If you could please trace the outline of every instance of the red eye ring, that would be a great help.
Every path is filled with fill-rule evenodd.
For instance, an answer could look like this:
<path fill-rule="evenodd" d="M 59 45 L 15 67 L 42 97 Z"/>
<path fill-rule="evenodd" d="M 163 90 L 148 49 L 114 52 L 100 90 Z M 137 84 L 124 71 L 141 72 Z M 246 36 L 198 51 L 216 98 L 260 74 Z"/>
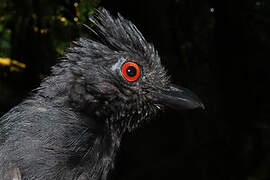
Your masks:
<path fill-rule="evenodd" d="M 139 78 L 140 74 L 140 69 L 138 65 L 136 63 L 132 62 L 126 62 L 122 65 L 121 70 L 122 74 L 126 80 L 131 81 L 129 82 L 133 82 L 135 81 Z"/>

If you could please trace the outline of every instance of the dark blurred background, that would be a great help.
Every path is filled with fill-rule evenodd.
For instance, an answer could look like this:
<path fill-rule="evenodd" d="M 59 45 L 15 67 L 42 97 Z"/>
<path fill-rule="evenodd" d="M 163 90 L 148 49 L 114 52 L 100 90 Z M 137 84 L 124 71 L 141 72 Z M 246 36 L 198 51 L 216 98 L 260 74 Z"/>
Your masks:
<path fill-rule="evenodd" d="M 134 1 L 114 0 L 1 0 L 0 5 L 0 116 L 28 96 L 30 91 L 38 86 L 41 80 L 49 74 L 50 68 L 71 44 L 79 35 L 81 31 L 81 24 L 87 23 L 87 17 L 94 13 L 94 8 L 107 7 L 114 15 L 118 12 L 135 23 L 145 36 L 147 40 L 154 43 L 162 58 L 162 62 L 169 72 L 173 82 L 189 88 L 198 94 L 206 105 L 206 111 L 198 110 L 176 112 L 168 109 L 155 120 L 149 123 L 144 127 L 128 135 L 124 138 L 115 169 L 111 179 L 124 180 L 164 179 L 235 180 L 243 179 L 254 180 L 270 180 L 270 65 L 270 0 L 138 0 Z"/>

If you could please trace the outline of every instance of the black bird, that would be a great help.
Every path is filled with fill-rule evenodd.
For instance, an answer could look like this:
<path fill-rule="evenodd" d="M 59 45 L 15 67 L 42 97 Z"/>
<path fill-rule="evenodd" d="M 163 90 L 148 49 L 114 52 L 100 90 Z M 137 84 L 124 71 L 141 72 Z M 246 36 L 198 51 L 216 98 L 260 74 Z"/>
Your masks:
<path fill-rule="evenodd" d="M 104 8 L 89 19 L 94 26 L 88 27 L 90 36 L 84 36 L 74 42 L 74 46 L 68 49 L 59 63 L 52 68 L 52 74 L 42 82 L 39 88 L 27 99 L 13 108 L 0 119 L 0 180 L 106 180 L 109 171 L 113 168 L 115 156 L 120 144 L 122 136 L 125 132 L 132 130 L 154 117 L 159 110 L 166 106 L 178 109 L 203 107 L 201 101 L 189 90 L 171 84 L 168 76 L 160 61 L 160 57 L 152 45 L 146 41 L 135 25 L 121 16 L 113 17 Z"/>

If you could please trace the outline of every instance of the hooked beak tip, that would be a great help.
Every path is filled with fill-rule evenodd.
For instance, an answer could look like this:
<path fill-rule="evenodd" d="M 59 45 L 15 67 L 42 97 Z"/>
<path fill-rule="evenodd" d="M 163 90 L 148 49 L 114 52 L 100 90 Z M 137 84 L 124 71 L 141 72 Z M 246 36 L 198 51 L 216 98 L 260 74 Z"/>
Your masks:
<path fill-rule="evenodd" d="M 206 109 L 204 104 L 202 102 L 198 104 L 200 105 L 198 107 L 204 110 Z"/>

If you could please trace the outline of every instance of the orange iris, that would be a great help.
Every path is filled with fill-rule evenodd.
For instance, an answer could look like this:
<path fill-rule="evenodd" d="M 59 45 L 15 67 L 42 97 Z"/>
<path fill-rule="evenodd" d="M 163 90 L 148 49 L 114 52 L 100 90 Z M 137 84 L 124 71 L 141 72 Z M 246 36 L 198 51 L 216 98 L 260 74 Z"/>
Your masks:
<path fill-rule="evenodd" d="M 123 64 L 121 68 L 121 71 L 125 79 L 131 82 L 135 81 L 139 78 L 140 74 L 140 69 L 138 65 L 136 63 L 132 62 L 127 62 Z"/>

